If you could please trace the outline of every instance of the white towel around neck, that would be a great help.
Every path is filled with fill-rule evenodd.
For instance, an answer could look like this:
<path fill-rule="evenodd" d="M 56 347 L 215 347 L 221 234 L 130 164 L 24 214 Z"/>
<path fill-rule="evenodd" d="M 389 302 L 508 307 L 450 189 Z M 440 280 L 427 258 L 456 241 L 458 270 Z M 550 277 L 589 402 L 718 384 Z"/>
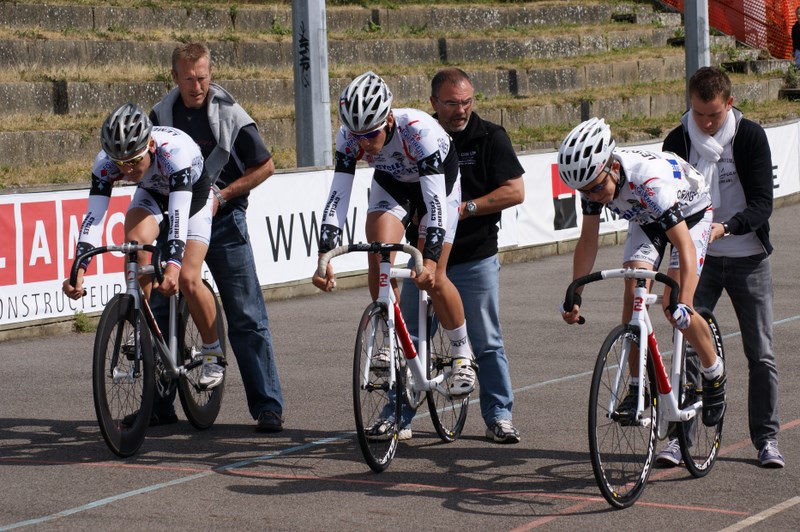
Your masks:
<path fill-rule="evenodd" d="M 695 120 L 694 113 L 692 109 L 688 118 L 688 131 L 691 142 L 692 148 L 697 151 L 699 158 L 696 168 L 704 175 L 711 189 L 712 207 L 717 207 L 720 201 L 718 171 L 717 163 L 721 157 L 725 146 L 731 142 L 735 133 L 735 119 L 732 108 L 728 110 L 727 116 L 719 130 L 712 136 L 701 131 Z"/>

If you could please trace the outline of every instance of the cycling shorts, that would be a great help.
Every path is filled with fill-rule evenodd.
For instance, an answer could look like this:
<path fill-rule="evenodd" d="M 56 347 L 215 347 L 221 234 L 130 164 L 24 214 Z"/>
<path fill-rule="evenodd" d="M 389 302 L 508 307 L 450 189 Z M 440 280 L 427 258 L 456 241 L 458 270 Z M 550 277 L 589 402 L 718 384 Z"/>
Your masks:
<path fill-rule="evenodd" d="M 187 240 L 195 240 L 209 246 L 213 213 L 213 193 L 208 189 L 208 195 L 204 203 L 200 203 L 197 192 L 193 197 L 188 226 Z M 134 208 L 140 208 L 145 210 L 155 217 L 157 224 L 161 226 L 168 208 L 168 197 L 138 187 L 128 207 L 128 211 Z"/>

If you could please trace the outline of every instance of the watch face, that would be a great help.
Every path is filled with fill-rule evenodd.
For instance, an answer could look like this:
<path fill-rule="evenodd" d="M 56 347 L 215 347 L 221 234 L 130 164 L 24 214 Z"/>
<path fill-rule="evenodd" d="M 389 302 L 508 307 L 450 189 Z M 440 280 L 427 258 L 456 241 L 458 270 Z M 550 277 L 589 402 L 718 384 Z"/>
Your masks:
<path fill-rule="evenodd" d="M 477 210 L 477 205 L 472 201 L 468 201 L 466 204 L 466 211 L 470 214 L 474 214 Z"/>

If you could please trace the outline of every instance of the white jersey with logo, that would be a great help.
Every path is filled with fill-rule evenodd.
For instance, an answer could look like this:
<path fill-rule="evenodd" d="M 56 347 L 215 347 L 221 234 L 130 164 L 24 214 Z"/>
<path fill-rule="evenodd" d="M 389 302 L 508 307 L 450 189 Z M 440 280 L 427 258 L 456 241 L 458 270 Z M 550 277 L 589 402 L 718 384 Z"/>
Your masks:
<path fill-rule="evenodd" d="M 167 198 L 168 211 L 170 223 L 168 237 L 170 252 L 168 260 L 179 266 L 182 259 L 188 232 L 194 185 L 203 178 L 203 159 L 200 149 L 189 135 L 178 129 L 170 127 L 153 127 L 151 135 L 156 147 L 150 166 L 136 186 L 150 194 L 141 196 L 138 190 L 130 206 L 139 202 L 154 213 L 163 210 L 151 204 Z M 102 240 L 103 222 L 109 205 L 112 186 L 118 181 L 125 181 L 122 170 L 102 149 L 95 158 L 92 169 L 92 184 L 89 197 L 87 213 L 82 224 L 78 244 L 78 255 L 99 245 Z"/>
<path fill-rule="evenodd" d="M 451 139 L 435 118 L 423 111 L 415 109 L 393 109 L 394 127 L 381 151 L 375 155 L 368 154 L 361 149 L 357 141 L 346 128 L 341 127 L 336 137 L 336 162 L 333 181 L 322 218 L 321 250 L 329 249 L 341 245 L 341 231 L 348 211 L 353 180 L 357 162 L 362 160 L 376 170 L 376 177 L 387 178 L 406 185 L 419 183 L 424 204 L 427 210 L 427 236 L 445 241 L 449 226 L 453 234 L 457 217 L 448 206 L 448 184 L 458 183 L 458 201 L 460 205 L 460 186 L 455 151 Z M 444 165 L 449 155 L 453 165 Z M 456 218 L 448 221 L 448 216 Z M 450 243 L 454 234 L 449 236 Z M 452 171 L 445 173 L 452 166 Z"/>

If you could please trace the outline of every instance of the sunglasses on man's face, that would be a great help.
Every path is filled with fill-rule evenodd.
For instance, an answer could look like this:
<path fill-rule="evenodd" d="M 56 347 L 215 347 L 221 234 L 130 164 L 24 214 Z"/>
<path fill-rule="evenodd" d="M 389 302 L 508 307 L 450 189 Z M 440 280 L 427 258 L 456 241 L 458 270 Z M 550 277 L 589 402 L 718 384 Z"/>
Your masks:
<path fill-rule="evenodd" d="M 133 167 L 140 163 L 143 159 L 147 152 L 146 151 L 139 155 L 127 160 L 120 160 L 110 159 L 119 167 L 127 166 L 129 167 Z"/>
<path fill-rule="evenodd" d="M 373 130 L 363 133 L 350 132 L 353 138 L 358 141 L 364 139 L 372 139 L 378 136 L 386 125 L 386 121 L 380 125 L 380 126 Z"/>

